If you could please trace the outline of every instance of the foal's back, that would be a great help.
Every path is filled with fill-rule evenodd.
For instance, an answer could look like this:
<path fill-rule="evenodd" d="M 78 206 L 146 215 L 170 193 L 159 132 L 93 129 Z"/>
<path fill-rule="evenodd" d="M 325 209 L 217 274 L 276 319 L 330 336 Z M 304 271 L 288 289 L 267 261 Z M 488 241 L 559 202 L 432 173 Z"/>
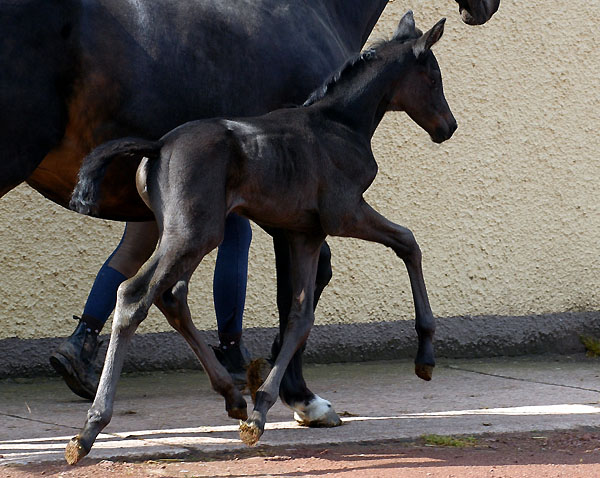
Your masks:
<path fill-rule="evenodd" d="M 338 188 L 357 187 L 356 167 L 351 181 L 345 181 L 345 174 L 354 156 L 372 158 L 369 145 L 362 142 L 345 127 L 327 119 L 314 108 L 299 107 L 277 110 L 266 115 L 249 118 L 204 120 L 191 122 L 181 126 L 164 137 L 160 163 L 154 166 L 149 178 L 149 189 L 160 192 L 154 198 L 153 209 L 179 208 L 183 197 L 190 209 L 197 210 L 213 205 L 225 215 L 232 211 L 243 215 L 262 225 L 288 229 L 309 231 L 322 229 L 319 211 L 327 199 L 324 195 L 335 195 Z"/>

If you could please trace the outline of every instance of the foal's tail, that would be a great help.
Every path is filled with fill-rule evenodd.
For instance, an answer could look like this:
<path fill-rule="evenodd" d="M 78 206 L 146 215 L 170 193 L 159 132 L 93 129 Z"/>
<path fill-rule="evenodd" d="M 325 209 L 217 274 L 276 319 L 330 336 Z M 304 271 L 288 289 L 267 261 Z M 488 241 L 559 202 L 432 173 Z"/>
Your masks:
<path fill-rule="evenodd" d="M 163 143 L 159 141 L 151 141 L 135 138 L 123 138 L 104 143 L 96 148 L 84 158 L 83 162 L 78 175 L 78 181 L 73 191 L 69 205 L 70 208 L 82 214 L 93 215 L 97 213 L 97 204 L 100 193 L 100 184 L 110 163 L 118 156 L 136 156 L 154 158 L 158 157 Z"/>

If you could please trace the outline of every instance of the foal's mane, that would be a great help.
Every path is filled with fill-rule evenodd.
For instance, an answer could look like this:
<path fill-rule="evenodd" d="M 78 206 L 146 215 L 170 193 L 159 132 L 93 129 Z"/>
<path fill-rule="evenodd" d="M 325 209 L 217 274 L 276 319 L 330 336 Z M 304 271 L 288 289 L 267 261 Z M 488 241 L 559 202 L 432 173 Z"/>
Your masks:
<path fill-rule="evenodd" d="M 409 40 L 419 38 L 422 34 L 421 30 L 414 28 L 414 32 L 408 35 L 395 36 L 391 39 L 381 39 L 376 41 L 368 48 L 360 53 L 349 58 L 342 67 L 331 75 L 320 87 L 313 91 L 306 101 L 303 104 L 303 106 L 309 106 L 315 103 L 325 97 L 330 89 L 339 81 L 341 77 L 359 63 L 366 62 L 376 58 L 378 49 L 391 42 L 403 43 Z"/>
<path fill-rule="evenodd" d="M 353 68 L 358 62 L 366 62 L 376 57 L 376 48 L 370 48 L 349 58 L 343 66 L 337 71 L 332 74 L 320 87 L 313 91 L 306 101 L 303 104 L 303 106 L 309 106 L 324 98 L 333 85 L 338 82 L 341 77 L 349 70 Z"/>

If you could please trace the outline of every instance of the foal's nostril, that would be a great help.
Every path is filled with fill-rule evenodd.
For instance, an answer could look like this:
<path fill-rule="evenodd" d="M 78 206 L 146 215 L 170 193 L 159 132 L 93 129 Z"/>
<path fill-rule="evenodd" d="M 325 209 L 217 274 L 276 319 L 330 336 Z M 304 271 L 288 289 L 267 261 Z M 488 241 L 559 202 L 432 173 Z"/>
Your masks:
<path fill-rule="evenodd" d="M 453 120 L 449 125 L 449 136 L 453 136 L 451 135 L 457 130 L 458 126 L 456 120 Z"/>

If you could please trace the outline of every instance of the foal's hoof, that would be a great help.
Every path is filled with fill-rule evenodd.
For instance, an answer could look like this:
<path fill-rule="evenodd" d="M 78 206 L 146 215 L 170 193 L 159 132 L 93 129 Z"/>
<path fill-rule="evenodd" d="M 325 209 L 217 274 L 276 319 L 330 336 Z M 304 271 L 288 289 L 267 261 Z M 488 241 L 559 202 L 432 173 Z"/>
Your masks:
<path fill-rule="evenodd" d="M 249 423 L 246 421 L 240 423 L 240 438 L 246 445 L 250 446 L 254 446 L 259 440 L 263 432 L 254 422 Z"/>
<path fill-rule="evenodd" d="M 415 366 L 415 374 L 420 378 L 426 381 L 430 381 L 432 378 L 434 365 L 423 364 L 421 363 L 416 363 Z"/>
<path fill-rule="evenodd" d="M 67 445 L 65 452 L 65 459 L 69 465 L 74 465 L 89 453 L 81 443 L 78 435 L 71 439 Z"/>
<path fill-rule="evenodd" d="M 247 420 L 248 417 L 247 412 L 247 405 L 246 401 L 239 390 L 235 387 L 226 394 L 225 395 L 225 399 L 226 411 L 229 417 L 240 420 Z"/>

